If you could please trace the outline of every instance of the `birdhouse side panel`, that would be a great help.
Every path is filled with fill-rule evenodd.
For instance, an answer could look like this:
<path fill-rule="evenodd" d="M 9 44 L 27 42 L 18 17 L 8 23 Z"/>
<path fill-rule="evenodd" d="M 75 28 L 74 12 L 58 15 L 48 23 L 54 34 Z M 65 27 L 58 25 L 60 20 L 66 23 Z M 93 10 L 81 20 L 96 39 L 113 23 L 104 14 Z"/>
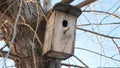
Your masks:
<path fill-rule="evenodd" d="M 46 28 L 45 37 L 44 41 L 43 54 L 45 54 L 49 51 L 51 50 L 51 44 L 52 40 L 53 28 L 54 23 L 55 13 L 52 13 L 48 20 Z"/>
<path fill-rule="evenodd" d="M 67 14 L 63 12 L 55 11 L 56 15 L 55 13 L 55 20 L 53 28 L 54 29 L 53 32 L 52 46 L 52 50 L 63 53 L 68 54 L 73 54 L 74 49 L 75 35 L 75 31 L 76 27 L 75 29 L 77 17 L 69 14 Z"/>

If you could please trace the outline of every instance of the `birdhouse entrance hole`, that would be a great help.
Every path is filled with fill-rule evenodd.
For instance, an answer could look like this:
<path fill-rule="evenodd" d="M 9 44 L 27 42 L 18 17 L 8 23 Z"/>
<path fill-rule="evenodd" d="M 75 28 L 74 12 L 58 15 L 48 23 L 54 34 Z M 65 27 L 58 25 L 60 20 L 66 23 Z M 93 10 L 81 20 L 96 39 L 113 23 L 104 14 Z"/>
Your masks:
<path fill-rule="evenodd" d="M 67 20 L 63 20 L 62 25 L 63 27 L 67 27 L 68 25 L 68 21 Z"/>

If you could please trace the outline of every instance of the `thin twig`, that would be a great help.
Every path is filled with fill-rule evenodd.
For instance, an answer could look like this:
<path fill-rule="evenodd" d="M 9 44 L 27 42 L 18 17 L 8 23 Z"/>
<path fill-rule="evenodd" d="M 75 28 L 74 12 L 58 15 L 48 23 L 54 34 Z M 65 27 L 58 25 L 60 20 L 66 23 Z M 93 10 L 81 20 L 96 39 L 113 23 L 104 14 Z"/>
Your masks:
<path fill-rule="evenodd" d="M 110 16 L 108 15 L 104 17 L 100 22 L 101 23 L 108 17 Z M 114 14 L 118 9 L 119 11 L 120 6 L 118 7 L 117 8 L 117 9 L 112 12 Z M 111 8 L 107 11 L 108 13 Z M 118 2 L 117 1 L 117 3 L 118 3 Z"/>
<path fill-rule="evenodd" d="M 108 38 L 113 39 L 120 39 L 120 37 L 114 37 L 102 34 L 95 32 L 85 29 L 77 27 L 76 28 L 76 29 L 87 32 L 97 35 Z"/>
<path fill-rule="evenodd" d="M 6 1 L 2 3 L 0 3 L 0 6 L 6 3 L 8 3 L 14 0 L 9 0 L 7 1 Z"/>
<path fill-rule="evenodd" d="M 118 50 L 118 51 L 120 55 L 120 48 L 114 40 L 113 38 L 112 41 L 114 43 Z"/>
<path fill-rule="evenodd" d="M 20 0 L 20 4 L 19 9 L 17 16 L 15 20 L 14 30 L 13 35 L 11 42 L 13 43 L 15 39 L 17 32 L 18 31 L 16 31 L 19 18 L 21 12 L 22 6 L 22 0 Z"/>
<path fill-rule="evenodd" d="M 107 35 L 109 35 L 114 31 L 120 27 L 120 25 L 117 26 L 110 31 L 109 32 Z"/>
<path fill-rule="evenodd" d="M 89 68 L 84 62 L 80 60 L 77 56 L 73 55 L 76 59 L 82 63 L 86 68 Z"/>
<path fill-rule="evenodd" d="M 18 1 L 16 0 L 4 11 L 4 12 L 0 17 L 0 19 L 4 16 L 7 11 Z"/>
<path fill-rule="evenodd" d="M 39 6 L 38 6 L 40 11 L 41 11 L 42 16 L 44 17 L 47 22 L 47 17 L 39 1 Z"/>
<path fill-rule="evenodd" d="M 86 24 L 76 25 L 79 26 L 87 26 L 96 25 L 98 26 L 109 25 L 107 26 L 112 25 L 120 25 L 120 22 L 114 22 L 112 23 L 94 23 Z"/>
<path fill-rule="evenodd" d="M 0 47 L 0 52 L 3 51 L 4 48 L 8 46 L 6 45 L 4 46 L 1 48 Z"/>
<path fill-rule="evenodd" d="M 85 10 L 81 12 L 95 12 L 107 14 L 115 17 L 119 19 L 120 19 L 120 17 L 117 15 L 116 14 L 103 11 L 93 10 Z"/>
<path fill-rule="evenodd" d="M 33 59 L 34 67 L 37 68 L 36 61 L 34 48 L 35 48 L 35 44 L 32 40 L 32 42 L 30 42 L 30 44 L 32 47 L 32 53 Z"/>
<path fill-rule="evenodd" d="M 61 63 L 61 66 L 65 66 L 72 67 L 84 68 L 86 68 L 81 66 L 69 64 Z"/>
<path fill-rule="evenodd" d="M 17 55 L 10 53 L 9 56 L 10 59 L 14 58 L 18 58 L 21 59 L 21 57 Z M 8 54 L 9 51 L 1 51 L 0 53 L 4 55 L 2 56 L 1 54 L 0 57 L 3 57 Z"/>
<path fill-rule="evenodd" d="M 115 59 L 111 57 L 109 57 L 105 55 L 100 54 L 96 52 L 86 49 L 78 47 L 75 47 L 75 49 L 85 50 L 86 51 L 96 54 L 100 56 L 102 56 L 109 59 L 120 62 L 120 60 Z"/>
<path fill-rule="evenodd" d="M 39 25 L 40 18 L 39 17 L 39 13 L 40 15 L 38 8 L 38 4 L 36 4 L 37 10 L 37 23 L 36 28 L 33 39 L 32 52 L 33 57 L 34 61 L 34 67 L 37 68 L 35 55 L 35 50 L 34 52 L 35 45 L 34 45 L 37 32 Z M 36 1 L 37 1 L 38 0 L 36 0 Z"/>
<path fill-rule="evenodd" d="M 22 5 L 22 0 L 20 0 L 20 4 L 19 9 L 17 16 L 15 20 L 14 30 L 13 35 L 11 42 L 11 43 L 15 43 L 14 42 L 17 32 L 16 30 L 17 26 L 17 25 L 21 11 Z M 7 59 L 12 48 L 12 45 L 11 44 L 9 49 L 11 50 L 7 52 L 9 53 L 6 55 L 6 59 Z"/>

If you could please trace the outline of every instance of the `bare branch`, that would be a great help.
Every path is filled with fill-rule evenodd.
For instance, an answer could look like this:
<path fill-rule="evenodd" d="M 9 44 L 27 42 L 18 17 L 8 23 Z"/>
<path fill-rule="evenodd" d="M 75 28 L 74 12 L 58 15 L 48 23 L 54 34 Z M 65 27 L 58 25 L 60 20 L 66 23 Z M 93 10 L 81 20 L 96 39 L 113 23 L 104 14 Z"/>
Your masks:
<path fill-rule="evenodd" d="M 78 60 L 87 68 L 89 68 L 85 63 L 76 56 L 74 54 L 74 57 Z"/>
<path fill-rule="evenodd" d="M 39 10 L 38 4 L 36 4 L 38 17 L 37 18 L 37 23 L 34 35 L 33 40 L 31 43 L 32 45 L 32 54 L 34 62 L 34 67 L 37 68 L 35 55 L 35 49 L 34 51 L 35 45 L 35 41 L 36 35 L 39 25 L 40 17 L 39 19 L 39 14 L 40 14 L 38 10 Z"/>
<path fill-rule="evenodd" d="M 4 11 L 4 12 L 0 17 L 0 19 L 4 16 L 7 11 L 18 1 L 16 0 Z M 1 5 L 1 4 L 0 3 L 0 5 Z"/>
<path fill-rule="evenodd" d="M 72 67 L 84 68 L 86 68 L 81 66 L 69 64 L 61 63 L 61 66 L 65 66 Z"/>
<path fill-rule="evenodd" d="M 21 57 L 17 55 L 10 53 L 8 57 L 9 58 L 14 60 L 14 58 L 18 58 L 21 59 Z M 9 51 L 1 51 L 0 54 L 1 52 L 0 57 L 6 57 L 6 55 L 7 55 Z M 2 54 L 2 55 L 1 56 L 1 54 Z"/>
<path fill-rule="evenodd" d="M 7 45 L 3 46 L 4 47 L 0 48 L 0 53 L 6 46 Z"/>
<path fill-rule="evenodd" d="M 94 2 L 98 0 L 86 0 L 76 5 L 76 7 L 81 8 L 85 6 Z"/>
<path fill-rule="evenodd" d="M 103 11 L 93 10 L 85 10 L 81 12 L 95 12 L 102 13 L 106 14 L 111 15 L 119 19 L 120 19 L 120 17 L 117 15 L 116 14 Z"/>
<path fill-rule="evenodd" d="M 101 23 L 107 18 L 110 16 L 108 15 L 104 17 L 100 22 Z M 118 7 L 117 8 L 117 9 L 112 12 L 114 14 L 118 9 L 119 11 L 120 6 Z M 116 4 L 114 6 L 107 11 L 108 12 L 113 8 L 114 8 Z M 118 3 L 118 2 L 117 1 L 117 3 Z"/>
<path fill-rule="evenodd" d="M 85 50 L 86 51 L 96 54 L 100 56 L 102 56 L 109 59 L 120 62 L 120 60 L 115 59 L 111 57 L 105 56 L 107 55 L 100 54 L 96 52 L 86 49 L 78 47 L 75 47 L 75 49 Z"/>
<path fill-rule="evenodd" d="M 13 43 L 15 39 L 17 32 L 16 31 L 17 25 L 21 11 L 22 7 L 22 0 L 20 0 L 20 4 L 19 9 L 15 22 L 13 35 L 11 42 Z M 8 51 L 8 54 L 6 56 L 7 59 L 9 55 L 12 48 L 12 44 L 10 47 L 10 51 Z"/>
<path fill-rule="evenodd" d="M 118 50 L 118 51 L 120 55 L 120 48 L 114 40 L 113 38 L 112 41 L 114 43 Z"/>
<path fill-rule="evenodd" d="M 80 30 L 91 33 L 97 35 L 108 38 L 113 39 L 120 39 L 120 37 L 114 37 L 102 34 L 88 30 L 87 29 L 79 28 L 77 27 L 76 29 Z"/>
<path fill-rule="evenodd" d="M 86 24 L 76 25 L 79 26 L 88 26 L 95 25 L 99 26 L 108 25 L 119 25 L 120 23 L 120 22 L 115 22 L 111 23 L 94 23 Z"/>
<path fill-rule="evenodd" d="M 2 3 L 0 1 L 0 6 L 6 3 L 13 1 L 14 0 L 10 0 L 6 1 Z"/>
<path fill-rule="evenodd" d="M 42 7 L 40 2 L 39 1 L 38 10 L 42 11 L 41 12 L 40 15 L 41 13 L 40 22 L 43 18 L 44 19 L 47 21 L 46 13 L 50 10 L 46 11 L 44 10 L 47 10 L 43 8 L 48 6 L 45 6 L 44 2 L 43 5 L 44 5 L 42 9 Z M 51 2 L 50 1 L 50 5 L 49 8 L 51 6 Z M 37 11 L 37 13 L 38 13 L 38 12 Z"/>
<path fill-rule="evenodd" d="M 17 31 L 16 33 L 16 31 L 17 25 L 21 11 L 22 7 L 22 0 L 20 0 L 20 4 L 18 13 L 15 21 L 14 30 L 13 36 L 11 42 L 13 43 L 16 36 Z"/>

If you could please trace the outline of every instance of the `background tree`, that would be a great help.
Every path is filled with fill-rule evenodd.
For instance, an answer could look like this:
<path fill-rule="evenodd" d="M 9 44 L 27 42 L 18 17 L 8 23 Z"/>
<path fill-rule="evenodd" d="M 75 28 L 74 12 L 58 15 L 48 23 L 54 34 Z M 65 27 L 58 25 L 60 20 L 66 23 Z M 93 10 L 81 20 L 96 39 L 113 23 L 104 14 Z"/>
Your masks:
<path fill-rule="evenodd" d="M 60 61 L 56 59 L 53 59 L 46 57 L 41 56 L 42 48 L 43 46 L 45 29 L 47 21 L 47 14 L 52 7 L 51 5 L 51 1 L 49 0 L 43 0 L 43 2 L 38 0 L 1 0 L 0 3 L 0 39 L 5 41 L 6 42 L 6 46 L 5 46 L 0 49 L 1 54 L 1 57 L 5 57 L 5 59 L 8 58 L 12 59 L 16 63 L 16 67 L 19 68 L 59 68 Z M 115 46 L 117 51 L 119 52 L 119 45 L 117 44 L 120 38 L 116 31 L 115 30 L 119 27 L 119 22 L 115 23 L 113 23 L 117 18 L 118 22 L 120 18 L 115 12 L 117 12 L 119 8 L 119 6 L 116 7 L 116 3 L 108 10 L 107 11 L 103 10 L 104 11 L 99 11 L 100 9 L 93 9 L 90 7 L 96 7 L 98 8 L 97 3 L 102 3 L 100 2 L 102 1 L 91 0 L 87 0 L 83 1 L 78 1 L 80 2 L 75 5 L 75 4 L 73 5 L 79 8 L 82 8 L 83 13 L 78 20 L 79 21 L 78 25 L 76 25 L 76 29 L 81 31 L 77 34 L 83 34 L 80 38 L 86 37 L 88 41 L 91 41 L 95 43 L 100 43 L 95 45 L 97 46 L 98 44 L 100 49 L 99 53 L 89 50 L 85 48 L 81 48 L 77 46 L 74 48 L 77 50 L 82 50 L 90 52 L 99 55 L 100 57 L 104 56 L 103 57 L 119 62 L 119 60 L 114 58 L 114 55 L 110 56 L 110 57 L 105 54 L 104 53 L 103 41 L 109 42 L 108 41 L 108 40 L 113 44 L 112 46 L 116 45 Z M 115 20 L 112 20 L 108 21 L 108 20 L 106 21 L 111 23 L 101 23 L 104 21 L 109 17 L 110 19 L 114 19 L 109 16 L 113 16 Z M 88 67 L 89 65 L 85 62 L 83 63 L 77 56 L 73 56 L 77 59 L 85 66 Z M 62 63 L 61 65 L 64 66 L 64 65 L 67 66 L 80 67 L 80 65 L 74 65 Z M 111 30 L 103 32 L 101 32 L 105 30 L 101 30 L 107 28 L 106 25 L 110 25 L 111 26 Z M 62 3 L 65 3 L 65 1 L 69 1 L 65 4 L 67 4 L 73 0 L 62 0 Z M 10 51 L 4 51 L 2 50 L 6 47 L 9 47 Z M 90 6 L 88 5 L 93 2 L 95 1 L 96 1 L 96 3 Z M 114 8 L 114 11 L 109 11 Z M 88 43 L 85 45 L 89 48 L 89 46 L 87 46 Z M 82 20 L 80 18 L 85 21 L 80 22 Z M 92 21 L 96 21 L 97 22 L 92 22 Z M 117 34 L 118 35 L 113 35 L 113 34 Z M 113 25 L 117 25 L 117 27 L 115 26 Z M 82 41 L 79 43 L 83 43 Z M 91 14 L 91 17 L 87 17 L 90 16 Z M 114 33 L 111 32 L 115 31 Z M 119 0 L 118 1 L 115 2 L 119 2 Z M 40 5 L 43 4 L 43 6 Z M 79 37 L 78 35 L 76 36 Z"/>

